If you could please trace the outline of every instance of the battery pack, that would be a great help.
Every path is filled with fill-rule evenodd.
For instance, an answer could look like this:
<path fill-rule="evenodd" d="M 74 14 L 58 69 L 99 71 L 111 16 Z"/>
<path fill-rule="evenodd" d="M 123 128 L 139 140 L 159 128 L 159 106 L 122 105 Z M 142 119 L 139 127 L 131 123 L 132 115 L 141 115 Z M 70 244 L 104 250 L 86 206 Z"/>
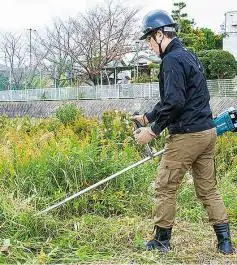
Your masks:
<path fill-rule="evenodd" d="M 221 135 L 226 132 L 229 131 L 233 132 L 236 131 L 237 131 L 237 110 L 229 110 L 231 111 L 227 111 L 223 113 L 222 113 L 215 118 L 214 121 L 216 125 L 217 133 L 217 135 Z"/>

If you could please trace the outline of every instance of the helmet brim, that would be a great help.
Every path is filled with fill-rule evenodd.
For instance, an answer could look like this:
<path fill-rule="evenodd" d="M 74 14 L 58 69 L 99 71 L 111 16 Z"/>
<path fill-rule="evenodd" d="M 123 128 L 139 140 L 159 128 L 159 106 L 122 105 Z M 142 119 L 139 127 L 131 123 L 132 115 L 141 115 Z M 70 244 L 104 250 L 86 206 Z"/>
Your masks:
<path fill-rule="evenodd" d="M 142 35 L 139 39 L 139 40 L 143 40 L 146 39 L 149 34 L 146 34 Z"/>
<path fill-rule="evenodd" d="M 151 27 L 147 27 L 147 28 L 143 30 L 143 34 L 139 39 L 139 40 L 143 40 L 146 39 L 147 36 L 151 34 L 154 30 L 155 29 Z"/>

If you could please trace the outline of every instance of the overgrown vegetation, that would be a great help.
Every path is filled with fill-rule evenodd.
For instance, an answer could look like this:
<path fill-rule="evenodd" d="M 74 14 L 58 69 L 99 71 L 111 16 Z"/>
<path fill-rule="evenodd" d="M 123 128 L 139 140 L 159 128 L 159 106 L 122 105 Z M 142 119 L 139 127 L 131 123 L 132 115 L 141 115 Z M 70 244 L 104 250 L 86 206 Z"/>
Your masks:
<path fill-rule="evenodd" d="M 177 224 L 175 228 L 173 240 L 174 249 L 166 256 L 160 256 L 155 252 L 144 252 L 144 240 L 148 240 L 152 231 L 151 209 L 153 205 L 153 182 L 156 174 L 159 157 L 76 199 L 69 202 L 45 215 L 37 215 L 39 211 L 60 200 L 118 171 L 139 160 L 143 155 L 143 148 L 136 145 L 132 137 L 133 127 L 127 115 L 116 111 L 104 113 L 102 120 L 88 119 L 78 111 L 75 119 L 71 119 L 71 110 L 62 119 L 54 118 L 42 120 L 38 119 L 21 118 L 9 119 L 5 117 L 0 118 L 0 146 L 1 152 L 0 173 L 0 243 L 2 247 L 0 257 L 0 263 L 26 263 L 30 264 L 91 262 L 97 264 L 102 262 L 152 264 L 160 261 L 166 264 L 175 263 L 186 263 L 220 261 L 237 261 L 234 256 L 227 258 L 215 253 L 215 237 L 207 221 L 206 214 L 201 205 L 195 198 L 193 186 L 187 175 L 178 195 L 178 207 Z M 237 191 L 237 136 L 230 133 L 218 138 L 216 161 L 216 166 L 219 183 L 232 223 L 233 241 L 237 243 L 236 231 L 235 226 L 237 222 L 237 207 L 236 203 Z M 165 139 L 162 137 L 151 145 L 158 150 L 162 149 Z M 58 111 L 64 113 L 69 106 L 65 106 Z"/>

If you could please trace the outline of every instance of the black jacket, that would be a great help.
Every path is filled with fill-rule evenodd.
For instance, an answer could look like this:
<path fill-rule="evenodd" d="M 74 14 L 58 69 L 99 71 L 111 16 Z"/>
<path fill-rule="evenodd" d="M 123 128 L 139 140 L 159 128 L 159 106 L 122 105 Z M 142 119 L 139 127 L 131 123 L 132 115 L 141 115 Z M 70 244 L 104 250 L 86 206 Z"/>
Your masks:
<path fill-rule="evenodd" d="M 205 77 L 203 72 L 203 68 L 200 62 L 194 54 L 186 50 L 178 38 L 174 38 L 167 46 L 162 56 L 162 62 L 160 68 L 159 84 L 160 94 L 160 102 L 157 103 L 151 112 L 145 114 L 150 122 L 156 122 L 150 127 L 157 135 L 168 126 L 169 134 L 178 134 L 183 133 L 198 132 L 213 128 L 215 124 L 212 118 L 212 114 L 209 103 L 210 97 Z"/>

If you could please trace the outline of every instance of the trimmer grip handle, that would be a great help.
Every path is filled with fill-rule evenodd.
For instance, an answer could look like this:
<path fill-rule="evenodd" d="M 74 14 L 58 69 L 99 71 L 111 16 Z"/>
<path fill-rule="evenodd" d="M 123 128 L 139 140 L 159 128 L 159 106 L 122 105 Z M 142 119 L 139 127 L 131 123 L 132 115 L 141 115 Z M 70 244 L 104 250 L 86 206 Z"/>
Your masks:
<path fill-rule="evenodd" d="M 134 119 L 135 120 L 133 120 L 136 126 L 136 129 L 143 127 L 139 121 Z M 133 116 L 139 115 L 139 112 L 135 112 L 134 111 Z"/>
<path fill-rule="evenodd" d="M 141 123 L 137 120 L 133 119 L 134 122 L 137 130 L 136 130 L 136 134 L 137 132 L 138 134 L 142 131 L 137 129 L 139 129 L 139 128 L 143 127 Z M 147 143 L 145 146 L 145 151 L 148 156 L 152 157 L 153 155 L 153 153 L 151 149 Z M 139 115 L 139 112 L 134 112 L 133 116 L 138 115 Z"/>

